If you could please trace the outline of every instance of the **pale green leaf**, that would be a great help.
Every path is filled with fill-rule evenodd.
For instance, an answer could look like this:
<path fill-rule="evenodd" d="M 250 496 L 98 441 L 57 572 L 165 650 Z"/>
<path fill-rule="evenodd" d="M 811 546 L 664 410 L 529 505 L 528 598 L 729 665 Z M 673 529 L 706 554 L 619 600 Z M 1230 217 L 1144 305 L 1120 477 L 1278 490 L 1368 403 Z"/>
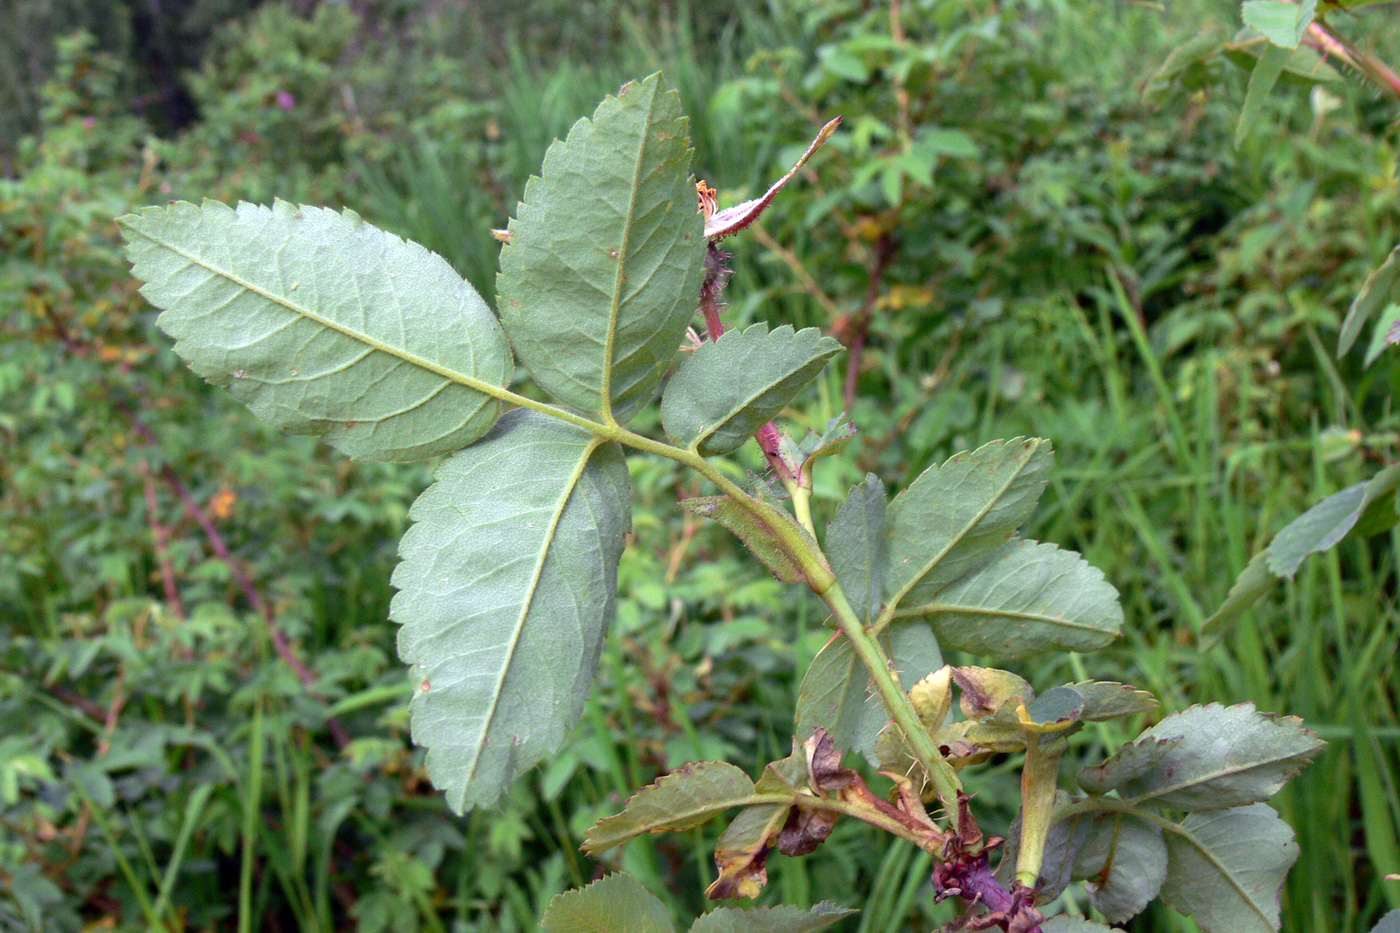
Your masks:
<path fill-rule="evenodd" d="M 663 428 L 679 444 L 707 456 L 727 454 L 741 446 L 757 429 L 780 413 L 797 392 L 820 373 L 828 360 L 842 349 L 840 343 L 811 327 L 796 332 L 787 324 L 770 331 L 765 323 L 756 323 L 743 330 L 730 330 L 716 341 L 704 343 L 691 354 L 668 383 L 662 401 Z"/>
<path fill-rule="evenodd" d="M 1162 829 L 1155 824 L 1126 814 L 1096 814 L 1089 822 L 1089 830 L 1075 860 L 1074 877 L 1086 880 L 1091 902 L 1111 922 L 1123 922 L 1141 912 L 1159 892 L 1167 875 L 1168 857 Z"/>
<path fill-rule="evenodd" d="M 1280 717 L 1258 712 L 1251 702 L 1228 707 L 1215 704 L 1196 706 L 1169 716 L 1142 734 L 1134 744 L 1148 746 L 1162 739 L 1181 739 L 1148 769 L 1113 784 L 1123 799 L 1136 803 L 1150 801 L 1162 806 L 1186 810 L 1214 810 L 1260 802 L 1275 793 L 1286 781 L 1301 771 L 1324 744 L 1295 717 Z M 1113 761 L 1125 753 L 1123 749 L 1103 767 L 1110 771 Z"/>
<path fill-rule="evenodd" d="M 750 803 L 755 790 L 753 781 L 738 767 L 721 761 L 711 761 L 687 764 L 641 789 L 627 801 L 621 813 L 604 819 L 587 831 L 583 848 L 591 854 L 609 849 L 643 833 L 678 832 L 701 825 L 726 809 Z"/>
<path fill-rule="evenodd" d="M 1038 438 L 991 442 L 974 451 L 957 454 L 939 466 L 928 469 L 890 503 L 887 525 L 889 535 L 884 583 L 887 602 L 917 605 L 930 602 L 936 592 L 988 560 L 1031 514 L 1047 481 L 1052 459 L 1051 444 Z"/>
<path fill-rule="evenodd" d="M 720 908 L 703 915 L 691 927 L 689 933 L 819 933 L 858 911 L 824 901 L 807 909 L 786 905 L 745 910 L 734 908 Z"/>
<path fill-rule="evenodd" d="M 1356 525 L 1370 504 L 1400 486 L 1400 463 L 1383 469 L 1369 480 L 1349 487 L 1322 500 L 1292 522 L 1277 534 L 1266 550 L 1268 569 L 1279 577 L 1292 577 L 1307 555 L 1329 549 L 1342 540 Z"/>
<path fill-rule="evenodd" d="M 1205 933 L 1269 933 L 1279 928 L 1281 886 L 1300 851 L 1291 828 L 1266 804 L 1260 804 L 1191 814 L 1180 824 L 1166 830 L 1169 870 L 1160 897 L 1165 904 L 1195 919 Z"/>
<path fill-rule="evenodd" d="M 612 874 L 583 888 L 564 892 L 552 900 L 540 921 L 540 929 L 546 933 L 673 933 L 674 927 L 669 912 L 662 901 L 646 890 L 639 881 L 627 874 Z"/>
<path fill-rule="evenodd" d="M 929 621 L 943 644 L 1005 661 L 1048 651 L 1091 651 L 1108 645 L 1119 633 L 1124 618 L 1116 589 L 1106 581 L 1102 572 L 1088 564 L 1077 553 L 1034 541 L 1014 541 L 1002 546 L 989 561 L 935 594 L 930 601 L 915 605 L 906 601 L 897 618 L 917 617 Z"/>
<path fill-rule="evenodd" d="M 1080 718 L 1084 721 L 1101 721 L 1155 710 L 1159 704 L 1153 694 L 1121 683 L 1089 681 L 1069 685 L 1084 698 L 1084 707 Z"/>
<path fill-rule="evenodd" d="M 1245 0 L 1242 7 L 1242 19 L 1245 24 L 1265 35 L 1272 44 L 1290 49 L 1297 48 L 1307 27 L 1313 20 L 1318 0 L 1303 0 L 1299 3 L 1286 2 L 1282 0 Z"/>
<path fill-rule="evenodd" d="M 620 449 L 566 423 L 524 408 L 507 413 L 485 439 L 448 459 L 409 512 L 413 523 L 401 542 L 391 617 L 400 624 L 399 654 L 413 671 L 412 729 L 415 742 L 426 746 L 428 774 L 455 812 L 494 801 L 518 774 L 559 749 L 583 709 L 614 607 L 618 561 L 630 523 L 629 473 Z"/>
<path fill-rule="evenodd" d="M 1393 301 L 1400 300 L 1400 245 L 1397 245 L 1388 255 L 1381 265 L 1369 274 L 1361 290 L 1351 305 L 1342 323 L 1339 339 L 1338 356 L 1345 355 L 1355 342 L 1366 322 L 1374 315 Z"/>
<path fill-rule="evenodd" d="M 866 668 L 856 656 L 847 638 L 840 636 L 825 646 L 813 661 L 799 688 L 795 717 L 795 733 L 800 739 L 810 736 L 817 727 L 825 729 L 838 749 L 859 753 L 873 764 L 877 764 L 876 740 L 890 720 Z M 880 641 L 898 674 L 901 687 L 906 691 L 929 673 L 944 666 L 936 639 L 926 626 L 895 624 L 880 634 Z"/>
<path fill-rule="evenodd" d="M 1260 56 L 1251 73 L 1235 133 L 1234 146 L 1238 149 L 1261 115 L 1269 95 L 1287 63 L 1290 53 L 1289 49 L 1275 45 L 1269 45 Z"/>
<path fill-rule="evenodd" d="M 875 474 L 867 474 L 864 482 L 854 487 L 827 528 L 825 550 L 838 583 L 859 618 L 869 624 L 878 616 L 883 600 L 883 585 L 881 575 L 885 569 L 885 525 L 887 498 L 883 484 Z"/>
<path fill-rule="evenodd" d="M 505 385 L 513 368 L 504 333 L 480 297 L 441 257 L 363 222 L 356 214 L 277 201 L 272 208 L 243 203 L 235 209 L 208 200 L 201 207 L 183 201 L 119 218 L 135 276 L 147 281 L 141 292 L 162 311 L 157 323 L 176 340 L 175 349 L 203 379 L 226 388 L 260 418 L 289 433 L 316 434 L 354 458 L 373 460 L 413 460 L 450 452 L 473 442 L 493 426 L 500 409 L 490 390 Z"/>
<path fill-rule="evenodd" d="M 502 248 L 497 286 L 501 319 L 519 357 L 541 387 L 563 403 L 590 413 L 609 413 L 623 422 L 651 399 L 695 312 L 706 242 L 689 171 L 691 152 L 678 96 L 656 76 L 624 86 L 617 97 L 608 97 L 589 119 L 578 120 L 564 142 L 555 142 L 547 151 L 540 177 L 530 179 L 509 230 L 509 244 Z"/>

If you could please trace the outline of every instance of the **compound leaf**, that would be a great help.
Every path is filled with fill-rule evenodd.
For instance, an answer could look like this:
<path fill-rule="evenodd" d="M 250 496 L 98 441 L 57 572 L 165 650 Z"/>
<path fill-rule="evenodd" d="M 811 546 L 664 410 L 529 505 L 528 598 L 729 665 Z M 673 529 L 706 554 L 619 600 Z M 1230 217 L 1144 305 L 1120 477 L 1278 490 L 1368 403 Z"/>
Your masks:
<path fill-rule="evenodd" d="M 1103 573 L 1083 560 L 1078 554 L 1052 545 L 1025 540 L 1006 543 L 987 562 L 934 595 L 931 601 L 901 609 L 898 618 L 916 617 L 929 621 L 943 644 L 1006 661 L 1048 651 L 1089 651 L 1104 647 L 1117 636 L 1124 620 L 1116 589 L 1105 580 Z"/>
<path fill-rule="evenodd" d="M 512 369 L 509 347 L 500 326 L 477 293 L 441 257 L 363 222 L 356 214 L 277 201 L 271 208 L 244 203 L 235 208 L 208 200 L 202 206 L 181 202 L 120 217 L 134 276 L 146 280 L 141 292 L 162 311 L 157 323 L 176 340 L 175 349 L 202 378 L 227 389 L 262 419 L 289 433 L 319 435 L 355 459 L 414 460 L 447 453 L 471 443 L 489 431 L 500 413 L 491 389 L 505 386 Z"/>
<path fill-rule="evenodd" d="M 854 487 L 827 528 L 825 550 L 838 583 L 859 617 L 869 625 L 878 616 L 883 596 L 882 574 L 885 569 L 885 525 L 887 498 L 883 484 L 875 474 L 867 474 L 863 483 Z"/>
<path fill-rule="evenodd" d="M 1269 933 L 1279 928 L 1281 886 L 1300 851 L 1292 830 L 1268 804 L 1260 804 L 1190 814 L 1182 823 L 1167 829 L 1168 873 L 1160 893 L 1163 903 L 1195 919 L 1205 933 Z"/>
<path fill-rule="evenodd" d="M 1228 707 L 1215 704 L 1196 706 L 1165 718 L 1100 767 L 1100 775 L 1112 773 L 1115 762 L 1139 746 L 1150 749 L 1161 740 L 1180 739 L 1149 767 L 1109 785 L 1130 802 L 1150 801 L 1162 806 L 1186 810 L 1209 810 L 1238 807 L 1264 800 L 1305 767 L 1324 743 L 1295 717 L 1279 717 L 1258 712 L 1251 702 Z"/>
<path fill-rule="evenodd" d="M 661 408 L 664 430 L 679 444 L 707 456 L 727 454 L 743 445 L 758 428 L 777 415 L 842 347 L 839 342 L 810 327 L 796 332 L 787 324 L 770 331 L 761 321 L 743 330 L 729 330 L 716 341 L 703 343 L 680 367 L 665 389 Z"/>
<path fill-rule="evenodd" d="M 1051 444 L 1039 438 L 990 442 L 975 451 L 958 454 L 939 466 L 928 469 L 889 505 L 888 538 L 884 583 L 887 602 L 894 604 L 904 600 L 913 605 L 928 603 L 938 591 L 987 560 L 1030 515 L 1047 482 L 1052 456 Z"/>
<path fill-rule="evenodd" d="M 808 909 L 786 905 L 745 910 L 737 908 L 719 908 L 698 918 L 688 933 L 819 933 L 858 911 L 823 901 Z"/>
<path fill-rule="evenodd" d="M 494 801 L 519 774 L 559 748 L 582 711 L 614 607 L 618 562 L 631 521 L 628 471 L 620 447 L 601 443 L 574 426 L 524 408 L 506 414 L 487 438 L 447 460 L 409 512 L 413 523 L 401 543 L 390 617 L 401 624 L 398 651 L 418 685 L 411 704 L 413 740 L 427 747 L 428 774 L 455 812 Z"/>
<path fill-rule="evenodd" d="M 564 404 L 624 421 L 651 399 L 694 314 L 706 245 L 693 182 L 688 176 L 691 152 L 678 95 L 656 76 L 628 84 L 600 105 L 591 119 L 579 119 L 563 142 L 556 141 L 547 151 L 540 177 L 530 178 L 502 251 L 497 285 L 502 322 L 521 360 L 540 386 Z"/>
<path fill-rule="evenodd" d="M 685 765 L 641 789 L 627 801 L 621 813 L 604 819 L 587 831 L 583 848 L 591 854 L 606 850 L 643 833 L 676 832 L 699 826 L 724 810 L 751 802 L 755 789 L 753 781 L 738 767 L 721 761 L 708 761 Z"/>
<path fill-rule="evenodd" d="M 564 892 L 552 900 L 540 921 L 540 928 L 546 933 L 673 933 L 674 926 L 666 906 L 631 875 L 613 873 L 583 888 Z"/>

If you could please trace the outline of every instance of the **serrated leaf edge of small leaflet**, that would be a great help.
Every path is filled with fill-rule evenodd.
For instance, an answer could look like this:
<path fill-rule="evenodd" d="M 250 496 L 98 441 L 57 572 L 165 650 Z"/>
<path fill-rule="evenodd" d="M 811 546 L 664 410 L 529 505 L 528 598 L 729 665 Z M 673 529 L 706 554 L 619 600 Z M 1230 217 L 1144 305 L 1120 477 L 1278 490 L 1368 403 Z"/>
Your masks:
<path fill-rule="evenodd" d="M 686 764 L 640 789 L 627 800 L 620 812 L 599 821 L 587 830 L 582 848 L 591 855 L 622 844 L 636 836 L 648 833 L 680 831 L 699 825 L 726 809 L 750 803 L 755 791 L 755 784 L 742 769 L 723 761 L 706 761 Z M 626 828 L 625 834 L 618 835 L 616 828 L 630 819 L 637 820 L 633 809 L 637 804 L 649 802 L 702 775 L 706 771 L 714 771 L 716 778 L 732 781 L 739 786 L 747 785 L 738 799 L 723 798 L 695 806 L 694 812 L 688 813 L 672 809 L 666 819 Z"/>

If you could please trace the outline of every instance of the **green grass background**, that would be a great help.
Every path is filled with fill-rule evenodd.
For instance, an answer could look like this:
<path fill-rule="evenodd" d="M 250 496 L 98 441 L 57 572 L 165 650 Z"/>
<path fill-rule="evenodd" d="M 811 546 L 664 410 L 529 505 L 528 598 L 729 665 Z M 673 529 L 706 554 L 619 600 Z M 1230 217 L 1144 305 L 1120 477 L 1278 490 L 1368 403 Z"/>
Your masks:
<path fill-rule="evenodd" d="M 496 252 L 488 228 L 503 226 L 548 143 L 625 80 L 663 68 L 691 114 L 698 171 L 732 204 L 780 175 L 825 118 L 844 113 L 843 131 L 752 234 L 734 239 L 728 318 L 821 326 L 850 336 L 852 315 L 870 320 L 851 416 L 862 432 L 841 462 L 824 461 L 815 502 L 820 522 L 867 470 L 898 489 L 929 464 L 993 438 L 1035 433 L 1055 441 L 1058 466 L 1029 534 L 1079 550 L 1123 593 L 1126 636 L 1106 651 L 1015 664 L 1038 688 L 1094 676 L 1153 690 L 1167 708 L 1242 700 L 1305 719 L 1330 744 L 1275 800 L 1303 846 L 1282 898 L 1284 930 L 1363 931 L 1400 902 L 1400 820 L 1395 531 L 1320 554 L 1224 633 L 1202 628 L 1250 557 L 1310 504 L 1395 460 L 1394 359 L 1335 358 L 1338 323 L 1371 268 L 1400 240 L 1395 102 L 1351 76 L 1321 91 L 1281 84 L 1254 133 L 1232 147 L 1246 73 L 1215 60 L 1148 102 L 1142 88 L 1173 46 L 1207 28 L 1235 31 L 1232 3 L 1180 0 L 1161 6 L 1033 0 L 905 0 L 896 36 L 888 4 L 785 1 L 271 5 L 232 21 L 209 39 L 201 67 L 183 76 L 199 119 L 163 136 L 131 104 L 141 75 L 114 45 L 62 39 L 25 138 L 11 140 L 0 204 L 0 930 L 528 931 L 552 896 L 614 866 L 634 872 L 686 922 L 703 908 L 717 826 L 636 842 L 598 863 L 576 850 L 584 829 L 658 774 L 691 760 L 722 757 L 751 771 L 788 752 L 796 680 L 829 634 L 820 603 L 774 581 L 724 534 L 674 507 L 699 487 L 666 464 L 635 459 L 636 529 L 621 571 L 619 610 L 594 694 L 573 741 L 493 809 L 454 819 L 427 784 L 407 734 L 406 691 L 386 614 L 396 541 L 432 465 L 353 465 L 309 439 L 279 437 L 182 369 L 126 274 L 113 216 L 166 198 L 291 199 L 341 206 L 442 253 L 490 299 Z M 847 931 L 924 931 L 953 917 L 931 901 L 927 857 L 845 822 L 815 855 L 773 861 L 763 902 L 860 906 Z M 1012 763 L 990 764 L 970 778 L 986 828 L 1004 831 L 1017 803 Z M 843 410 L 844 359 L 788 412 L 794 429 L 823 424 Z M 1338 18 L 1337 28 L 1400 61 L 1394 4 Z M 1133 732 L 1111 724 L 1083 732 L 1070 757 L 1095 762 Z M 261 603 L 315 677 L 304 686 L 273 649 Z M 1128 929 L 1190 932 L 1191 921 L 1154 906 Z M 181 489 L 229 548 L 223 560 Z M 744 450 L 735 475 L 762 464 Z"/>

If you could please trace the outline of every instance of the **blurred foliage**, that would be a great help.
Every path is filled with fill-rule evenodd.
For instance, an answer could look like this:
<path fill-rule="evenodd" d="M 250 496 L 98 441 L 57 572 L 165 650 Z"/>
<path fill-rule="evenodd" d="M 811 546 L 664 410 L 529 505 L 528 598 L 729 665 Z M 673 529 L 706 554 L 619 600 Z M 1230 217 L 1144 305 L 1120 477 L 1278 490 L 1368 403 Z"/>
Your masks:
<path fill-rule="evenodd" d="M 829 511 L 866 469 L 901 485 L 929 463 L 990 438 L 1032 432 L 1055 440 L 1058 469 L 1030 533 L 1078 548 L 1123 591 L 1130 636 L 1097 656 L 1022 665 L 1034 684 L 1115 677 L 1158 692 L 1167 707 L 1249 699 L 1314 723 L 1333 745 L 1278 801 L 1305 844 L 1285 895 L 1285 928 L 1361 930 L 1400 899 L 1400 842 L 1397 548 L 1353 541 L 1306 567 L 1218 644 L 1199 629 L 1251 554 L 1310 503 L 1396 458 L 1395 359 L 1333 361 L 1334 331 L 1364 277 L 1400 239 L 1394 104 L 1351 82 L 1276 94 L 1240 151 L 1231 146 L 1246 74 L 1219 60 L 1209 87 L 1190 75 L 1139 94 L 1176 39 L 1235 13 L 1207 0 L 1155 8 L 1039 0 L 908 0 L 895 6 L 840 0 L 648 4 L 643 2 L 267 5 L 204 38 L 207 24 L 252 4 L 193 4 L 161 27 L 193 34 L 180 84 L 198 118 L 180 130 L 141 96 L 170 79 L 132 54 L 136 23 L 53 0 L 9 6 L 0 68 L 26 70 L 3 132 L 22 126 L 0 203 L 0 723 L 0 930 L 528 930 L 551 895 L 596 873 L 575 848 L 584 828 L 665 768 L 719 756 L 748 769 L 785 753 L 795 679 L 828 636 L 818 605 L 742 558 L 726 535 L 673 507 L 688 494 L 665 464 L 635 462 L 635 535 L 622 568 L 620 608 L 594 697 L 576 739 L 497 810 L 453 820 L 425 780 L 406 730 L 406 688 L 386 618 L 394 546 L 425 468 L 351 463 L 306 439 L 276 436 L 179 366 L 126 272 L 112 218 L 144 202 L 205 197 L 343 204 L 444 254 L 490 298 L 496 257 L 487 229 L 504 223 L 549 141 L 624 80 L 664 66 L 691 113 L 700 169 L 726 205 L 754 195 L 789 166 L 825 118 L 844 113 L 845 127 L 754 229 L 735 239 L 730 317 L 820 325 L 854 347 L 791 417 L 816 428 L 841 411 L 850 375 L 859 439 L 817 476 L 817 507 Z M 806 905 L 828 896 L 864 910 L 845 930 L 925 930 L 948 918 L 928 897 L 928 864 L 846 824 L 811 858 L 775 860 L 767 898 Z M 617 859 L 684 917 L 697 913 L 713 870 L 698 832 L 631 844 Z M 1011 817 L 1016 776 L 994 762 L 975 778 L 980 802 Z M 1396 60 L 1400 39 L 1375 28 L 1382 7 L 1347 24 Z M 279 657 L 260 604 L 311 674 L 307 684 Z M 1088 761 L 1128 735 L 1105 725 L 1075 748 Z M 1162 908 L 1132 929 L 1190 930 Z M 48 44 L 38 38 L 84 23 L 93 33 Z"/>

